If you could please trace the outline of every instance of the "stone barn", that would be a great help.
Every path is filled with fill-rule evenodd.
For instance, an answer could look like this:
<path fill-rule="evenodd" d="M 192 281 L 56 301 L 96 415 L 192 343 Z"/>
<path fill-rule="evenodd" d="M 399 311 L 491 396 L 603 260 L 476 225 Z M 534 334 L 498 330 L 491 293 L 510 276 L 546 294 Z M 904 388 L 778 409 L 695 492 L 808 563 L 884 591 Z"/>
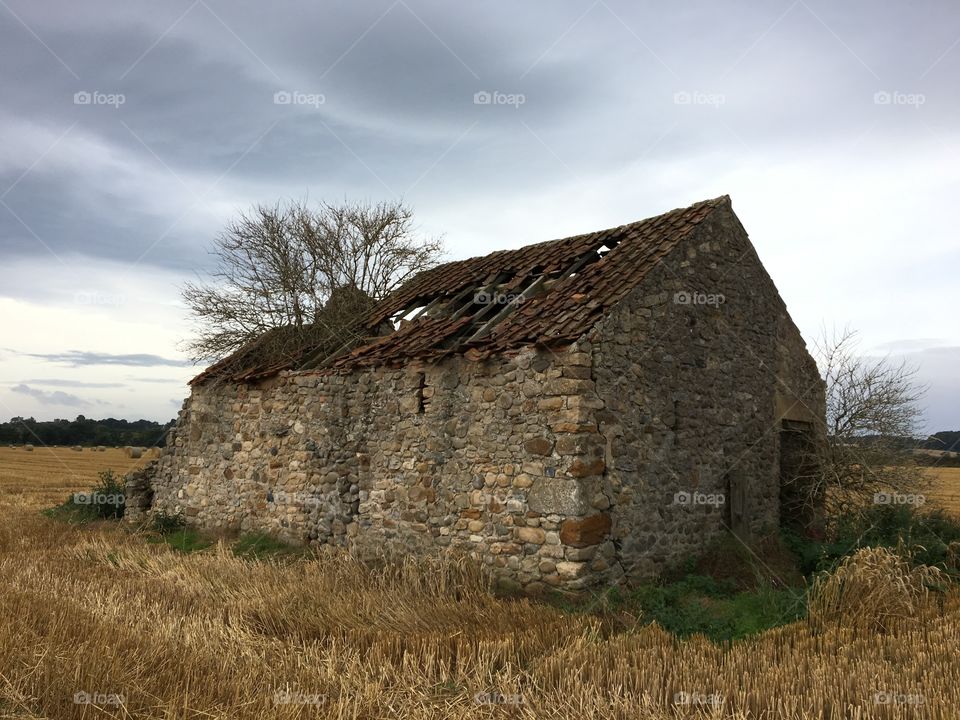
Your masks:
<path fill-rule="evenodd" d="M 325 341 L 270 360 L 253 345 L 198 375 L 159 460 L 128 480 L 128 516 L 135 522 L 154 512 L 182 516 L 189 524 L 212 530 L 271 533 L 291 541 L 429 554 L 441 549 L 467 552 L 491 568 L 506 586 L 534 593 L 552 588 L 573 590 L 604 582 L 648 578 L 702 551 L 726 532 L 756 538 L 788 520 L 781 511 L 783 478 L 823 429 L 823 384 L 802 339 L 725 195 L 632 224 L 445 264 L 422 273 L 370 310 L 362 335 L 350 343 Z"/>

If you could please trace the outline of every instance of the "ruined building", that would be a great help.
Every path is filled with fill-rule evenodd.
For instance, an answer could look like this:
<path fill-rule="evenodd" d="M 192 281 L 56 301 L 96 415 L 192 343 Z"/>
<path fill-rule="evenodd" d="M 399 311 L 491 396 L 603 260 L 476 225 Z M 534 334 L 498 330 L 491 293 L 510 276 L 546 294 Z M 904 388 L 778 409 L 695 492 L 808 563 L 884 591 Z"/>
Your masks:
<path fill-rule="evenodd" d="M 615 228 L 444 264 L 419 275 L 373 308 L 365 322 L 369 336 L 337 353 L 304 351 L 297 359 L 263 364 L 241 354 L 198 375 L 159 461 L 128 484 L 128 514 L 134 522 L 155 511 L 174 514 L 201 528 L 273 533 L 288 540 L 425 553 L 448 548 L 467 552 L 495 570 L 505 584 L 534 592 L 650 576 L 701 551 L 727 530 L 754 536 L 776 529 L 780 521 L 782 475 L 822 427 L 824 390 L 814 362 L 726 196 Z"/>

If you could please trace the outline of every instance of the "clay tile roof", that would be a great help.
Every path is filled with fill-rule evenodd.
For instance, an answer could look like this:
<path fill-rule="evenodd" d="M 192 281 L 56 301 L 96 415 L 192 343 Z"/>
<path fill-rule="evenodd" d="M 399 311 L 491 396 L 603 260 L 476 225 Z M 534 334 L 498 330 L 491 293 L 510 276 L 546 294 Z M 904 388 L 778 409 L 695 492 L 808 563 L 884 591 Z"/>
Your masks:
<path fill-rule="evenodd" d="M 727 195 L 623 226 L 444 264 L 420 274 L 376 306 L 365 323 L 371 329 L 415 315 L 394 331 L 335 358 L 314 358 L 313 365 L 345 370 L 353 367 L 403 363 L 411 359 L 426 359 L 470 351 L 477 358 L 530 344 L 553 345 L 571 342 L 590 329 L 603 313 L 639 284 L 655 264 L 714 209 L 730 202 Z M 497 296 L 497 302 L 483 302 Z"/>
<path fill-rule="evenodd" d="M 606 311 L 642 282 L 647 273 L 715 208 L 731 203 L 727 195 L 626 225 L 440 265 L 422 272 L 375 306 L 354 335 L 367 338 L 344 345 L 343 338 L 319 331 L 307 344 L 286 342 L 284 328 L 270 331 L 232 355 L 207 369 L 191 381 L 192 385 L 213 378 L 239 382 L 257 381 L 289 368 L 342 372 L 358 367 L 401 364 L 414 359 L 431 359 L 464 352 L 478 358 L 532 344 L 548 346 L 568 344 L 588 331 Z"/>

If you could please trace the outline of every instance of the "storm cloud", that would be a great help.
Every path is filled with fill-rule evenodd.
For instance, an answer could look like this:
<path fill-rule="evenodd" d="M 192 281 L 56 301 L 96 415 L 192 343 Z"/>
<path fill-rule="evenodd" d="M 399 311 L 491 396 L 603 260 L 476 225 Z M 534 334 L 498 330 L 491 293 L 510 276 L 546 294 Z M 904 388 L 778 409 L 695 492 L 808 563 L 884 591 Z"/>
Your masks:
<path fill-rule="evenodd" d="M 898 341 L 929 369 L 933 417 L 960 419 L 942 400 L 953 392 L 940 357 L 909 343 L 937 337 L 947 346 L 960 346 L 960 334 L 933 310 L 960 302 L 954 269 L 960 260 L 951 210 L 960 189 L 960 96 L 954 82 L 960 68 L 960 10 L 949 0 L 902 3 L 805 1 L 780 4 L 699 1 L 670 5 L 614 0 L 455 4 L 433 0 L 264 4 L 245 0 L 175 0 L 166 4 L 6 0 L 0 3 L 0 134 L 0 296 L 25 330 L 2 340 L 29 359 L 104 372 L 117 365 L 172 369 L 157 382 L 132 383 L 158 419 L 165 419 L 171 393 L 184 393 L 189 365 L 176 349 L 190 330 L 177 285 L 210 267 L 209 242 L 241 208 L 290 197 L 334 201 L 402 198 L 414 206 L 423 233 L 444 236 L 452 259 L 629 222 L 726 192 L 809 343 L 824 325 L 853 325 L 871 348 Z M 56 327 L 55 311 L 83 334 L 31 333 L 31 326 Z M 35 371 L 0 361 L 11 380 Z M 111 381 L 91 374 L 80 382 Z"/>

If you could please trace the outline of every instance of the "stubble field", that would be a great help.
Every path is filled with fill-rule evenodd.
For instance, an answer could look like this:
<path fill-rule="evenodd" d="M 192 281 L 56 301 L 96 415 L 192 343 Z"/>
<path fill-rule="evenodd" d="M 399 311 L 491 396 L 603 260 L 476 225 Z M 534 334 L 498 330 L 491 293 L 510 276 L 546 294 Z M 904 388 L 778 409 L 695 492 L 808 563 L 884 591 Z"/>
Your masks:
<path fill-rule="evenodd" d="M 32 453 L 0 447 L 0 718 L 491 718 L 957 718 L 960 711 L 960 597 L 951 593 L 935 616 L 884 633 L 845 626 L 814 627 L 803 621 L 723 646 L 696 637 L 680 641 L 655 626 L 627 627 L 604 616 L 572 615 L 547 605 L 492 597 L 468 567 L 407 562 L 387 570 L 370 570 L 337 553 L 322 553 L 305 559 L 265 562 L 237 558 L 224 543 L 187 556 L 114 524 L 72 525 L 44 517 L 39 511 L 91 486 L 102 468 L 121 473 L 140 463 L 113 449 L 103 453 L 37 449 Z M 942 470 L 928 497 L 960 510 L 955 488 L 960 472 Z"/>

